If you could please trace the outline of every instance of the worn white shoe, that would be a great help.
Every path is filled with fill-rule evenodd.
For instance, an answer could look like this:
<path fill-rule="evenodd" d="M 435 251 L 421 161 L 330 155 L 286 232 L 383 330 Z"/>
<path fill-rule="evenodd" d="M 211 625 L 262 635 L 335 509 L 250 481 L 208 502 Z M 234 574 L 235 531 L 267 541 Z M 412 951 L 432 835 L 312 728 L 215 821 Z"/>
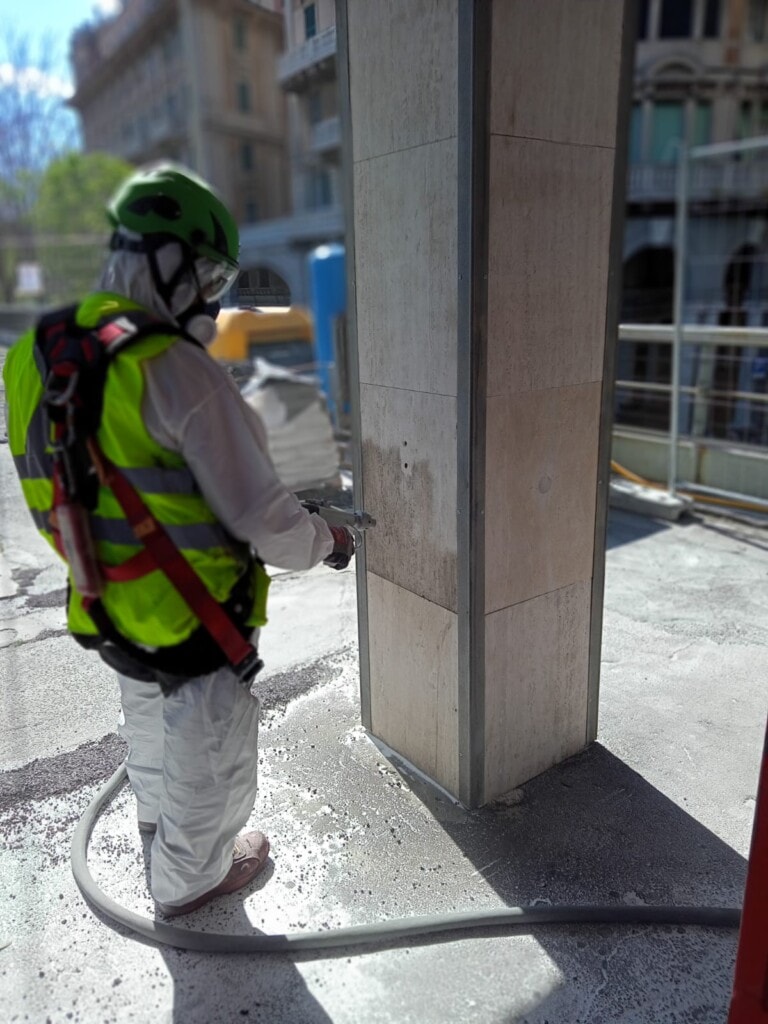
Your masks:
<path fill-rule="evenodd" d="M 234 893 L 244 887 L 257 876 L 266 864 L 270 848 L 269 839 L 260 831 L 251 831 L 235 839 L 232 866 L 222 882 L 213 889 L 191 901 L 180 905 L 168 905 L 156 902 L 157 909 L 165 916 L 172 917 L 189 913 L 205 905 L 218 896 Z"/>

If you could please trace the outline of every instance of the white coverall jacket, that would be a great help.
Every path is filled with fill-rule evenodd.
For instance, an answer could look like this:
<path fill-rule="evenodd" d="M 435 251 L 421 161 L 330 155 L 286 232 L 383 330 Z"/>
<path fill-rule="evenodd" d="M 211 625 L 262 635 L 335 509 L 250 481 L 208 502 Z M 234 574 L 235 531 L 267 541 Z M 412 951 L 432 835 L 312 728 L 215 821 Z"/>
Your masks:
<path fill-rule="evenodd" d="M 227 667 L 214 673 L 187 681 L 166 698 L 157 684 L 137 681 L 118 674 L 123 712 L 118 730 L 128 743 L 127 772 L 137 800 L 139 821 L 158 824 L 151 852 L 151 891 L 157 902 L 177 906 L 208 892 L 222 881 L 231 866 L 234 837 L 245 827 L 255 803 L 259 701 L 247 692 Z M 333 549 L 332 534 L 321 517 L 308 515 L 291 492 L 280 482 L 269 458 L 265 431 L 256 413 L 243 400 L 233 379 L 202 348 L 182 340 L 147 363 L 143 418 L 148 431 L 159 444 L 182 454 L 212 510 L 235 537 L 251 544 L 265 563 L 292 570 L 308 569 L 325 559 Z"/>

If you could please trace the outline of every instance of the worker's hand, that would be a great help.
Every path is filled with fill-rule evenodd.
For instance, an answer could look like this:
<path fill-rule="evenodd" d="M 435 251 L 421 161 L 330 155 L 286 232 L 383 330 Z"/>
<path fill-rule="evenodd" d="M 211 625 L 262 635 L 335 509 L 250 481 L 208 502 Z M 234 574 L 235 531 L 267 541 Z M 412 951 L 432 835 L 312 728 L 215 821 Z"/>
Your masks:
<path fill-rule="evenodd" d="M 345 526 L 330 526 L 329 528 L 333 536 L 334 546 L 332 553 L 323 561 L 325 565 L 338 570 L 346 568 L 355 552 L 355 537 L 353 531 Z"/>

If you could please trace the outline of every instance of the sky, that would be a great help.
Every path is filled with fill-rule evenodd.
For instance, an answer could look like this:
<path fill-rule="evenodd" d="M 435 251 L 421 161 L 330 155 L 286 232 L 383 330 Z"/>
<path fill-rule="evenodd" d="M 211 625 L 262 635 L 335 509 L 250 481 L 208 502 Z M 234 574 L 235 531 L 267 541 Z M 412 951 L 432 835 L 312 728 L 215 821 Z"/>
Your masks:
<path fill-rule="evenodd" d="M 68 62 L 69 39 L 73 30 L 84 22 L 93 20 L 97 16 L 114 13 L 120 8 L 119 0 L 20 0 L 0 0 L 0 85 L 8 82 L 11 76 L 21 74 L 24 82 L 31 88 L 46 89 L 55 94 L 65 96 L 71 92 L 71 74 Z M 9 64 L 4 35 L 8 28 L 17 35 L 30 39 L 32 56 L 38 57 L 38 41 L 47 36 L 55 39 L 58 59 L 53 77 L 44 79 L 34 68 L 14 69 Z"/>

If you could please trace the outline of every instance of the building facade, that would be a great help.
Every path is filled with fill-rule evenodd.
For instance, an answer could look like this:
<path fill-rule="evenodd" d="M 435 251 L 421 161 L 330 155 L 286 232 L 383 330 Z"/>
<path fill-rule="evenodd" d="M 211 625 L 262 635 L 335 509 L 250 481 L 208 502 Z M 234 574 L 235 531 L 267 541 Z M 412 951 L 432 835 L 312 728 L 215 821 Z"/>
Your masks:
<path fill-rule="evenodd" d="M 285 50 L 277 65 L 277 79 L 286 96 L 290 164 L 291 216 L 270 223 L 245 226 L 241 235 L 241 261 L 245 270 L 235 297 L 240 304 L 279 302 L 281 295 L 289 295 L 294 304 L 307 305 L 311 301 L 308 256 L 320 244 L 343 240 L 344 222 L 342 201 L 341 128 L 338 110 L 337 48 L 334 0 L 286 0 L 283 6 Z M 285 290 L 278 290 L 281 279 Z"/>
<path fill-rule="evenodd" d="M 624 260 L 624 322 L 671 323 L 672 300 L 677 159 L 680 140 L 692 147 L 768 134 L 768 0 L 640 0 L 633 103 L 629 128 L 629 154 Z M 719 165 L 693 169 L 690 198 L 697 203 L 693 242 L 724 259 L 717 296 L 711 294 L 719 276 L 711 270 L 705 282 L 692 282 L 691 295 L 698 298 L 699 307 L 689 313 L 694 320 L 717 323 L 718 306 L 724 300 L 723 285 L 728 261 L 743 259 L 742 247 L 761 237 L 765 211 L 761 198 L 760 176 L 720 161 Z M 726 205 L 731 206 L 731 218 L 723 216 Z"/>
<path fill-rule="evenodd" d="M 677 166 L 680 142 L 696 147 L 768 136 L 768 0 L 640 0 L 632 109 L 628 129 L 628 169 L 621 321 L 625 323 L 672 324 L 673 316 Z M 768 148 L 692 161 L 688 181 L 686 275 L 683 285 L 683 319 L 692 324 L 762 327 L 768 324 Z M 620 344 L 617 379 L 649 384 L 648 392 L 618 389 L 616 416 L 619 423 L 661 430 L 669 429 L 669 394 L 652 387 L 670 383 L 670 345 L 650 342 Z M 722 392 L 752 390 L 760 352 L 732 349 L 708 355 L 707 387 Z M 744 404 L 723 398 L 703 429 L 714 436 L 736 439 L 746 435 L 747 414 L 739 411 Z M 692 352 L 684 367 L 683 385 L 703 387 L 705 359 Z"/>
<path fill-rule="evenodd" d="M 85 150 L 104 150 L 137 165 L 159 158 L 176 159 L 197 171 L 218 189 L 242 226 L 285 215 L 289 208 L 285 97 L 277 82 L 277 64 L 283 49 L 284 23 L 281 0 L 125 0 L 120 14 L 96 24 L 85 24 L 72 37 L 70 54 L 76 89 L 70 102 L 81 118 Z"/>

